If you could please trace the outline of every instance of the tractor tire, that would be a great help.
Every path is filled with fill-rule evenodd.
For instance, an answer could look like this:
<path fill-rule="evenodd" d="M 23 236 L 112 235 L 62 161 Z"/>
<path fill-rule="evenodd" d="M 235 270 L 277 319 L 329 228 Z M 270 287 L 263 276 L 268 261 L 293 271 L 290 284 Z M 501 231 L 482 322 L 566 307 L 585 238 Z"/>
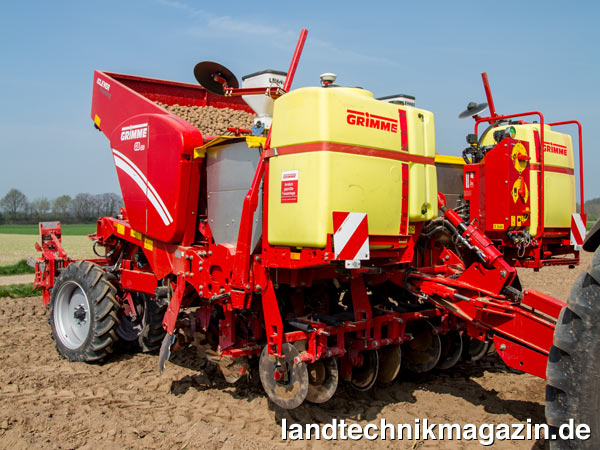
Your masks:
<path fill-rule="evenodd" d="M 107 275 L 99 266 L 87 261 L 78 261 L 68 265 L 59 275 L 52 290 L 49 308 L 49 322 L 58 353 L 70 361 L 95 362 L 100 361 L 110 354 L 117 339 L 116 330 L 119 324 L 118 313 L 120 306 L 116 298 L 116 288 L 111 284 Z"/>
<path fill-rule="evenodd" d="M 556 327 L 547 367 L 546 414 L 547 421 L 557 438 L 550 441 L 551 449 L 600 449 L 600 282 L 600 249 L 594 256 L 591 266 L 575 280 L 566 306 L 561 312 Z M 560 425 L 568 423 L 571 418 L 576 426 L 580 424 L 587 424 L 591 431 L 591 437 L 586 440 L 561 440 L 557 433 Z"/>

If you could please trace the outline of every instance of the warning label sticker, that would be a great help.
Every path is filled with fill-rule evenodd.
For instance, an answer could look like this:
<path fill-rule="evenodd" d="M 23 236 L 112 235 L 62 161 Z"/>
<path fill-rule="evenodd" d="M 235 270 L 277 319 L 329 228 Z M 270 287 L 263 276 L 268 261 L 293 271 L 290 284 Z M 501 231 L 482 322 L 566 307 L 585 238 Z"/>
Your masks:
<path fill-rule="evenodd" d="M 289 171 L 283 171 L 281 181 L 281 203 L 298 203 L 298 186 L 299 170 L 291 170 Z"/>

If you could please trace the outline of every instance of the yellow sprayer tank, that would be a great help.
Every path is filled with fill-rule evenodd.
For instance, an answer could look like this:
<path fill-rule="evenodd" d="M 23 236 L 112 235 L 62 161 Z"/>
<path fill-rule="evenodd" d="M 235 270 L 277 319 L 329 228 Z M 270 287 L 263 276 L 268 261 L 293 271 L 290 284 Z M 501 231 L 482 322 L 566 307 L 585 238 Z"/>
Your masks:
<path fill-rule="evenodd" d="M 437 186 L 434 162 L 435 150 L 434 118 L 431 112 L 412 107 L 375 100 L 371 92 L 358 88 L 332 87 L 309 87 L 295 90 L 276 100 L 274 107 L 271 145 L 276 155 L 269 159 L 268 195 L 268 242 L 273 245 L 322 248 L 326 245 L 327 235 L 333 233 L 332 211 L 367 212 L 369 235 L 393 235 L 408 234 L 408 221 L 414 222 L 430 220 L 437 216 Z"/>
<path fill-rule="evenodd" d="M 574 159 L 571 135 L 553 131 L 549 125 L 544 125 L 544 164 L 545 168 L 544 179 L 544 228 L 571 228 L 571 214 L 576 212 L 576 191 L 574 171 Z M 534 236 L 538 233 L 539 221 L 539 184 L 533 180 L 539 180 L 540 168 L 540 143 L 540 124 L 518 124 L 509 126 L 515 127 L 516 133 L 515 139 L 528 142 L 531 168 L 530 181 L 530 192 L 531 220 L 528 232 Z M 502 126 L 495 128 L 488 133 L 482 143 L 484 146 L 493 144 L 493 132 L 508 127 Z"/>

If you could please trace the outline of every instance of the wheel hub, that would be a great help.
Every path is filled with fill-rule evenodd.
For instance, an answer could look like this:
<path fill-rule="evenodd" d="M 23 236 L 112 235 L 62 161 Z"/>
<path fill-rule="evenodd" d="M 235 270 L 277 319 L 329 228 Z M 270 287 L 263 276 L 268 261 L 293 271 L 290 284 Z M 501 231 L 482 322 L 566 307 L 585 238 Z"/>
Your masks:
<path fill-rule="evenodd" d="M 74 309 L 73 317 L 79 322 L 81 322 L 85 321 L 86 315 L 86 311 L 83 305 L 81 304 Z"/>

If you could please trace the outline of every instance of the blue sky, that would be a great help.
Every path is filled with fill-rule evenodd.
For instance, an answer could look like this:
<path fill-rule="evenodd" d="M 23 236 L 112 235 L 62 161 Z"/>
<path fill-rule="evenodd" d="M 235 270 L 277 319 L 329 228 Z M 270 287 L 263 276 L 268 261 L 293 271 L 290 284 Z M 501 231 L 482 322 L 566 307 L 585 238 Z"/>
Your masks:
<path fill-rule="evenodd" d="M 0 115 L 0 197 L 15 186 L 31 199 L 42 196 L 53 198 L 62 194 L 120 192 L 107 139 L 93 128 L 90 113 L 93 69 L 98 69 L 194 83 L 193 68 L 197 61 L 214 60 L 228 67 L 239 77 L 266 68 L 287 70 L 300 29 L 306 27 L 310 30 L 293 88 L 318 84 L 320 72 L 335 72 L 338 76 L 338 84 L 365 87 L 380 96 L 404 92 L 416 96 L 417 106 L 435 112 L 438 153 L 457 154 L 465 147 L 465 135 L 472 130 L 472 121 L 456 118 L 470 100 L 486 101 L 479 74 L 487 70 L 498 112 L 506 114 L 540 109 L 549 121 L 579 119 L 584 127 L 586 198 L 600 196 L 600 178 L 595 175 L 600 162 L 595 135 L 600 101 L 599 2 L 590 1 L 568 2 L 558 1 L 449 2 L 445 1 L 310 2 L 204 2 L 187 0 L 35 2 L 35 1 L 4 2 L 0 19 L 0 81 L 2 88 Z"/>

